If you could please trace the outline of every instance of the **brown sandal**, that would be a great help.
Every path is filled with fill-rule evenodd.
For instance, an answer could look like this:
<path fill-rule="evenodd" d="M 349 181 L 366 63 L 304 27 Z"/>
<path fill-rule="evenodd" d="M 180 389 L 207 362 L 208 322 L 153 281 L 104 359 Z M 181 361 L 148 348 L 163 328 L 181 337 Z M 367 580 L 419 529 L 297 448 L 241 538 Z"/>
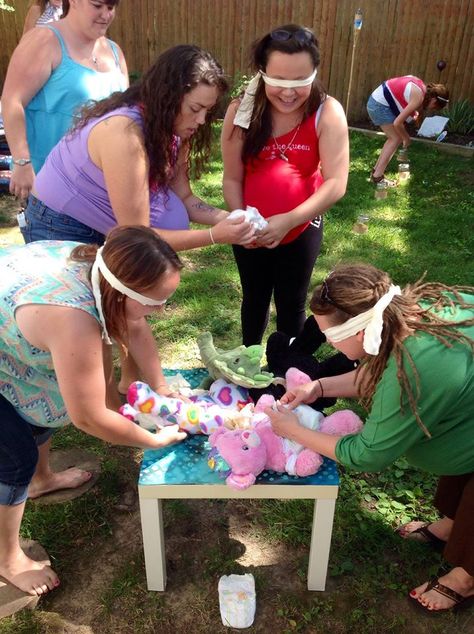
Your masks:
<path fill-rule="evenodd" d="M 435 577 L 431 579 L 423 593 L 433 590 L 453 601 L 455 603 L 449 608 L 435 609 L 431 609 L 423 605 L 418 599 L 409 595 L 409 599 L 416 604 L 417 607 L 430 614 L 436 614 L 436 613 L 452 611 L 467 607 L 474 599 L 473 595 L 465 597 L 447 586 L 444 585 Z"/>
<path fill-rule="evenodd" d="M 404 539 L 428 543 L 437 551 L 442 552 L 446 546 L 446 542 L 432 533 L 429 529 L 429 527 L 432 524 L 428 522 L 414 530 L 402 535 L 401 530 L 403 526 L 400 527 L 395 531 Z M 412 535 L 421 535 L 423 539 L 421 540 L 416 540 L 416 538 L 409 537 Z"/>

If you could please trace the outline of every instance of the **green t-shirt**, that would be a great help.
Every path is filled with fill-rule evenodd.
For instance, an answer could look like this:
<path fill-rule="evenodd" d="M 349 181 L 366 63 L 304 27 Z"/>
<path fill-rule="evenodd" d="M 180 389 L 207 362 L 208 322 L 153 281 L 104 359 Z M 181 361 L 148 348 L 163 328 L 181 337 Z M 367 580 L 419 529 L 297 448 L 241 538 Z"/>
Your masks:
<path fill-rule="evenodd" d="M 460 475 L 474 471 L 474 361 L 472 351 L 467 345 L 455 343 L 449 348 L 430 335 L 419 331 L 415 335 L 408 337 L 404 342 L 418 372 L 420 394 L 417 402 L 418 412 L 431 437 L 426 436 L 416 421 L 407 399 L 404 399 L 404 412 L 400 407 L 400 388 L 396 373 L 396 362 L 392 356 L 377 386 L 371 410 L 361 434 L 341 438 L 336 445 L 336 457 L 341 464 L 360 471 L 381 471 L 403 454 L 410 464 L 438 475 Z M 457 310 L 455 315 L 447 308 L 437 314 L 444 319 L 460 321 L 474 318 L 474 310 Z M 406 371 L 413 389 L 416 390 L 414 374 L 407 362 Z M 468 337 L 474 338 L 474 326 L 459 328 Z M 466 302 L 474 304 L 474 296 L 464 295 Z"/>

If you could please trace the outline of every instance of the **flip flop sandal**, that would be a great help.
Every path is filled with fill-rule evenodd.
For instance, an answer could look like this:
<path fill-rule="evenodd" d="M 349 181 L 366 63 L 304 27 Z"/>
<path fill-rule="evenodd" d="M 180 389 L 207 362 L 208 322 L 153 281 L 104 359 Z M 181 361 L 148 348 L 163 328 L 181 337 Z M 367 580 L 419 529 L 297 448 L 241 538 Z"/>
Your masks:
<path fill-rule="evenodd" d="M 446 541 L 442 540 L 432 533 L 429 529 L 430 523 L 427 522 L 415 530 L 408 533 L 403 537 L 400 531 L 401 527 L 395 531 L 404 539 L 411 539 L 410 535 L 415 535 L 417 534 L 422 536 L 424 540 L 415 540 L 422 543 L 424 542 L 430 544 L 436 551 L 442 552 L 446 545 Z"/>
<path fill-rule="evenodd" d="M 412 603 L 416 604 L 416 607 L 431 615 L 443 612 L 456 611 L 462 608 L 463 609 L 469 605 L 474 601 L 474 596 L 465 597 L 448 587 L 440 583 L 438 579 L 435 576 L 428 584 L 423 594 L 431 590 L 433 590 L 453 601 L 454 603 L 451 607 L 439 609 L 431 609 L 423 605 L 418 599 L 408 595 L 408 597 Z"/>

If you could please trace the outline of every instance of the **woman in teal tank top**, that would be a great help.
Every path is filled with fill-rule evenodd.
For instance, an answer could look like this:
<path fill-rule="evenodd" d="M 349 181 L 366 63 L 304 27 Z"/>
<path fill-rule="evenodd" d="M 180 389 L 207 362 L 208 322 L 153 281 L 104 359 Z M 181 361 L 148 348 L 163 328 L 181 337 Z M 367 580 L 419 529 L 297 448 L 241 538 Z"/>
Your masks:
<path fill-rule="evenodd" d="M 53 26 L 47 25 L 33 29 L 26 33 L 13 53 L 6 76 L 2 99 L 2 109 L 6 134 L 13 160 L 13 171 L 10 183 L 10 192 L 21 198 L 26 198 L 31 190 L 34 178 L 50 151 L 72 125 L 75 114 L 89 101 L 102 99 L 117 91 L 124 91 L 128 85 L 128 73 L 123 53 L 117 45 L 104 36 L 115 15 L 116 6 L 120 0 L 99 1 L 92 3 L 87 0 L 76 0 L 73 4 L 66 0 L 63 4 L 63 18 Z"/>
<path fill-rule="evenodd" d="M 153 434 L 118 414 L 119 400 L 112 408 L 113 392 L 107 379 L 112 362 L 107 355 L 112 338 L 126 347 L 138 362 L 144 379 L 163 395 L 173 395 L 166 384 L 154 338 L 145 317 L 161 308 L 179 284 L 182 265 L 174 250 L 151 229 L 137 226 L 114 228 L 103 248 L 66 241 L 45 241 L 4 249 L 0 255 L 0 459 L 0 576 L 30 595 L 42 595 L 60 584 L 53 569 L 28 558 L 19 546 L 18 535 L 27 497 L 36 497 L 55 490 L 80 486 L 92 475 L 75 468 L 54 474 L 49 467 L 50 432 L 70 422 L 82 431 L 110 443 L 140 448 L 159 448 L 181 440 L 186 436 L 175 424 Z"/>

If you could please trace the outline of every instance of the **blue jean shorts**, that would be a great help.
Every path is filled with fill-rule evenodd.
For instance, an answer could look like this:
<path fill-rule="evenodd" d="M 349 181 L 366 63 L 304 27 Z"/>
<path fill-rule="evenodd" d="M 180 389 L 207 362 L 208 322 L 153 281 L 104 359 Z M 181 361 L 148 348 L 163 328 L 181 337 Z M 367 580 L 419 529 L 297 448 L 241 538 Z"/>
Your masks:
<path fill-rule="evenodd" d="M 84 243 L 89 243 L 102 245 L 105 238 L 103 234 L 91 228 L 77 220 L 65 214 L 56 211 L 48 207 L 30 193 L 27 206 L 24 212 L 25 216 L 25 226 L 20 227 L 25 243 L 28 243 L 41 240 L 69 240 Z"/>
<path fill-rule="evenodd" d="M 367 111 L 370 118 L 373 123 L 378 126 L 391 124 L 395 121 L 395 117 L 391 110 L 389 106 L 384 105 L 378 102 L 371 96 L 370 96 L 367 103 Z"/>
<path fill-rule="evenodd" d="M 54 428 L 41 427 L 32 425 L 24 419 L 7 399 L 0 394 L 0 505 L 18 505 L 27 499 L 28 487 L 35 471 L 38 460 L 38 447 L 48 441 L 54 432 Z"/>

